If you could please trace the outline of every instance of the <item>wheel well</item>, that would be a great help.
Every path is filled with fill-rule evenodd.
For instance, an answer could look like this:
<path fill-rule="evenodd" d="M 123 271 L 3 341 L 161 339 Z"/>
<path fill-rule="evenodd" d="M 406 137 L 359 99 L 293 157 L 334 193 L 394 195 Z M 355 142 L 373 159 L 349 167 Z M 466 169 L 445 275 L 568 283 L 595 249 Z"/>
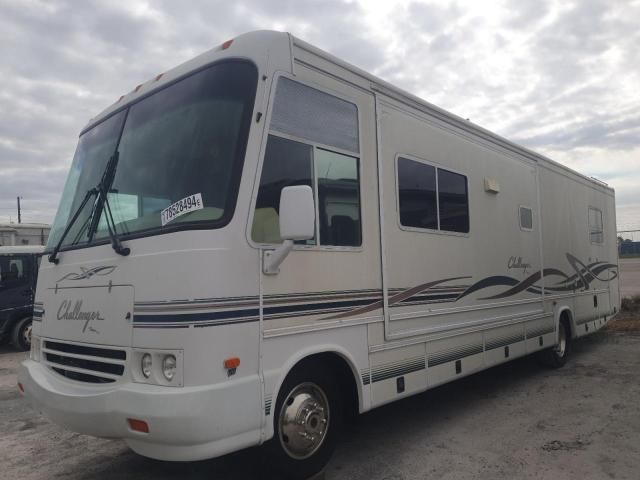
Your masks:
<path fill-rule="evenodd" d="M 572 326 L 572 315 L 570 311 L 568 310 L 563 310 L 560 315 L 559 322 L 563 323 L 568 331 L 569 335 L 569 339 L 574 337 L 574 332 Z"/>
<path fill-rule="evenodd" d="M 343 401 L 345 409 L 345 420 L 348 421 L 356 417 L 359 411 L 359 400 L 357 387 L 353 372 L 348 362 L 340 355 L 334 352 L 324 352 L 311 355 L 299 361 L 291 370 L 308 367 L 312 364 L 320 364 L 327 367 L 334 376 L 339 384 L 340 391 L 343 396 Z"/>

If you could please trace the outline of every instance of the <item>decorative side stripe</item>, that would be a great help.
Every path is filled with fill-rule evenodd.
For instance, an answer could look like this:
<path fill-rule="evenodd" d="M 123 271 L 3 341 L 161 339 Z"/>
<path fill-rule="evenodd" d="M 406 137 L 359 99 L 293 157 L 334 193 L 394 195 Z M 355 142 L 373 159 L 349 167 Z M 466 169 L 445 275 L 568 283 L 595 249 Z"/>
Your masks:
<path fill-rule="evenodd" d="M 555 332 L 555 328 L 552 324 L 551 326 L 544 326 L 532 328 L 531 330 L 527 329 L 527 338 L 531 338 L 536 337 Z"/>
<path fill-rule="evenodd" d="M 476 344 L 474 345 L 468 345 L 446 350 L 431 354 L 428 357 L 428 366 L 431 367 L 436 366 L 483 352 L 483 348 L 482 344 Z"/>
<path fill-rule="evenodd" d="M 366 369 L 361 370 L 361 379 L 363 383 L 363 385 L 368 385 L 372 382 L 369 381 L 371 380 L 370 375 L 370 371 L 368 368 Z"/>
<path fill-rule="evenodd" d="M 268 416 L 270 415 L 272 403 L 272 395 L 265 395 L 265 415 Z"/>
<path fill-rule="evenodd" d="M 415 357 L 399 362 L 394 362 L 376 366 L 371 368 L 371 382 L 374 383 L 404 375 L 425 369 L 426 365 L 425 358 L 421 356 Z"/>
<path fill-rule="evenodd" d="M 520 342 L 525 340 L 525 337 L 523 333 L 514 334 L 507 336 L 500 337 L 488 340 L 485 343 L 485 351 L 493 350 L 501 347 Z"/>

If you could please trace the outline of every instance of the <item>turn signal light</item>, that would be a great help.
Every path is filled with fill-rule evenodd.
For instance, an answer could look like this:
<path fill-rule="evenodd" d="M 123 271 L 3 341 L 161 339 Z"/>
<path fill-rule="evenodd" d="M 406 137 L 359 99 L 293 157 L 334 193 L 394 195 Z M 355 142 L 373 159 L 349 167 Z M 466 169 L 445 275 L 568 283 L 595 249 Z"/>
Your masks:
<path fill-rule="evenodd" d="M 128 418 L 127 421 L 131 430 L 136 431 L 143 433 L 149 433 L 149 429 L 148 424 L 144 421 L 141 420 Z"/>
<path fill-rule="evenodd" d="M 240 359 L 237 357 L 232 357 L 224 360 L 224 367 L 227 369 L 236 369 L 240 364 Z"/>

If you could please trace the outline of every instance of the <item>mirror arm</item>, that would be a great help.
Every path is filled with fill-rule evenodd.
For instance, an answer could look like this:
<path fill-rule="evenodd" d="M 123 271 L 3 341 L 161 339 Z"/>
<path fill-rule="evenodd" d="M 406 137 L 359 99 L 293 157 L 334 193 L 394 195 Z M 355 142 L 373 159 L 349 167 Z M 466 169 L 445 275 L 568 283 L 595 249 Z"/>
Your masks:
<path fill-rule="evenodd" d="M 264 251 L 263 260 L 263 273 L 266 275 L 274 275 L 279 273 L 279 267 L 294 247 L 294 241 L 289 239 L 290 240 L 284 240 L 284 242 L 274 250 L 270 250 Z"/>

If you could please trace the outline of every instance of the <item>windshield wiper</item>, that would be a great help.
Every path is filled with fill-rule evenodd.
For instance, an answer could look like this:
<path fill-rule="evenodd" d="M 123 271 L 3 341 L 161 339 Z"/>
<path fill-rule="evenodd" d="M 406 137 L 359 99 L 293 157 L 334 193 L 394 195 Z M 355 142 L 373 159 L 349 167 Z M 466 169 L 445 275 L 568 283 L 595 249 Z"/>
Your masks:
<path fill-rule="evenodd" d="M 86 204 L 92 196 L 97 194 L 98 190 L 95 188 L 90 188 L 87 192 L 82 202 L 75 212 L 72 218 L 66 227 L 60 239 L 57 244 L 48 258 L 49 262 L 56 264 L 60 263 L 57 257 L 57 253 L 58 254 L 63 242 L 71 228 L 75 223 L 80 214 L 83 210 Z"/>
<path fill-rule="evenodd" d="M 130 249 L 122 245 L 115 228 L 115 224 L 109 203 L 107 194 L 113 181 L 118 160 L 119 154 L 117 150 L 109 160 L 106 166 L 99 184 L 95 187 L 88 190 L 82 202 L 67 225 L 58 243 L 48 258 L 49 262 L 56 264 L 60 263 L 57 257 L 64 240 L 91 197 L 95 195 L 97 196 L 94 207 L 88 217 L 91 221 L 90 227 L 87 234 L 90 241 L 98 226 L 100 216 L 104 207 L 107 207 L 105 218 L 113 249 L 119 254 L 125 256 L 129 255 Z"/>
<path fill-rule="evenodd" d="M 98 196 L 88 232 L 89 242 L 97 231 L 99 220 L 103 212 L 105 213 L 105 219 L 112 246 L 115 252 L 122 256 L 126 256 L 130 254 L 130 248 L 123 246 L 118 235 L 112 213 L 108 196 L 112 184 L 114 179 L 119 157 L 119 151 L 117 150 L 109 160 L 100 182 L 96 188 Z"/>

